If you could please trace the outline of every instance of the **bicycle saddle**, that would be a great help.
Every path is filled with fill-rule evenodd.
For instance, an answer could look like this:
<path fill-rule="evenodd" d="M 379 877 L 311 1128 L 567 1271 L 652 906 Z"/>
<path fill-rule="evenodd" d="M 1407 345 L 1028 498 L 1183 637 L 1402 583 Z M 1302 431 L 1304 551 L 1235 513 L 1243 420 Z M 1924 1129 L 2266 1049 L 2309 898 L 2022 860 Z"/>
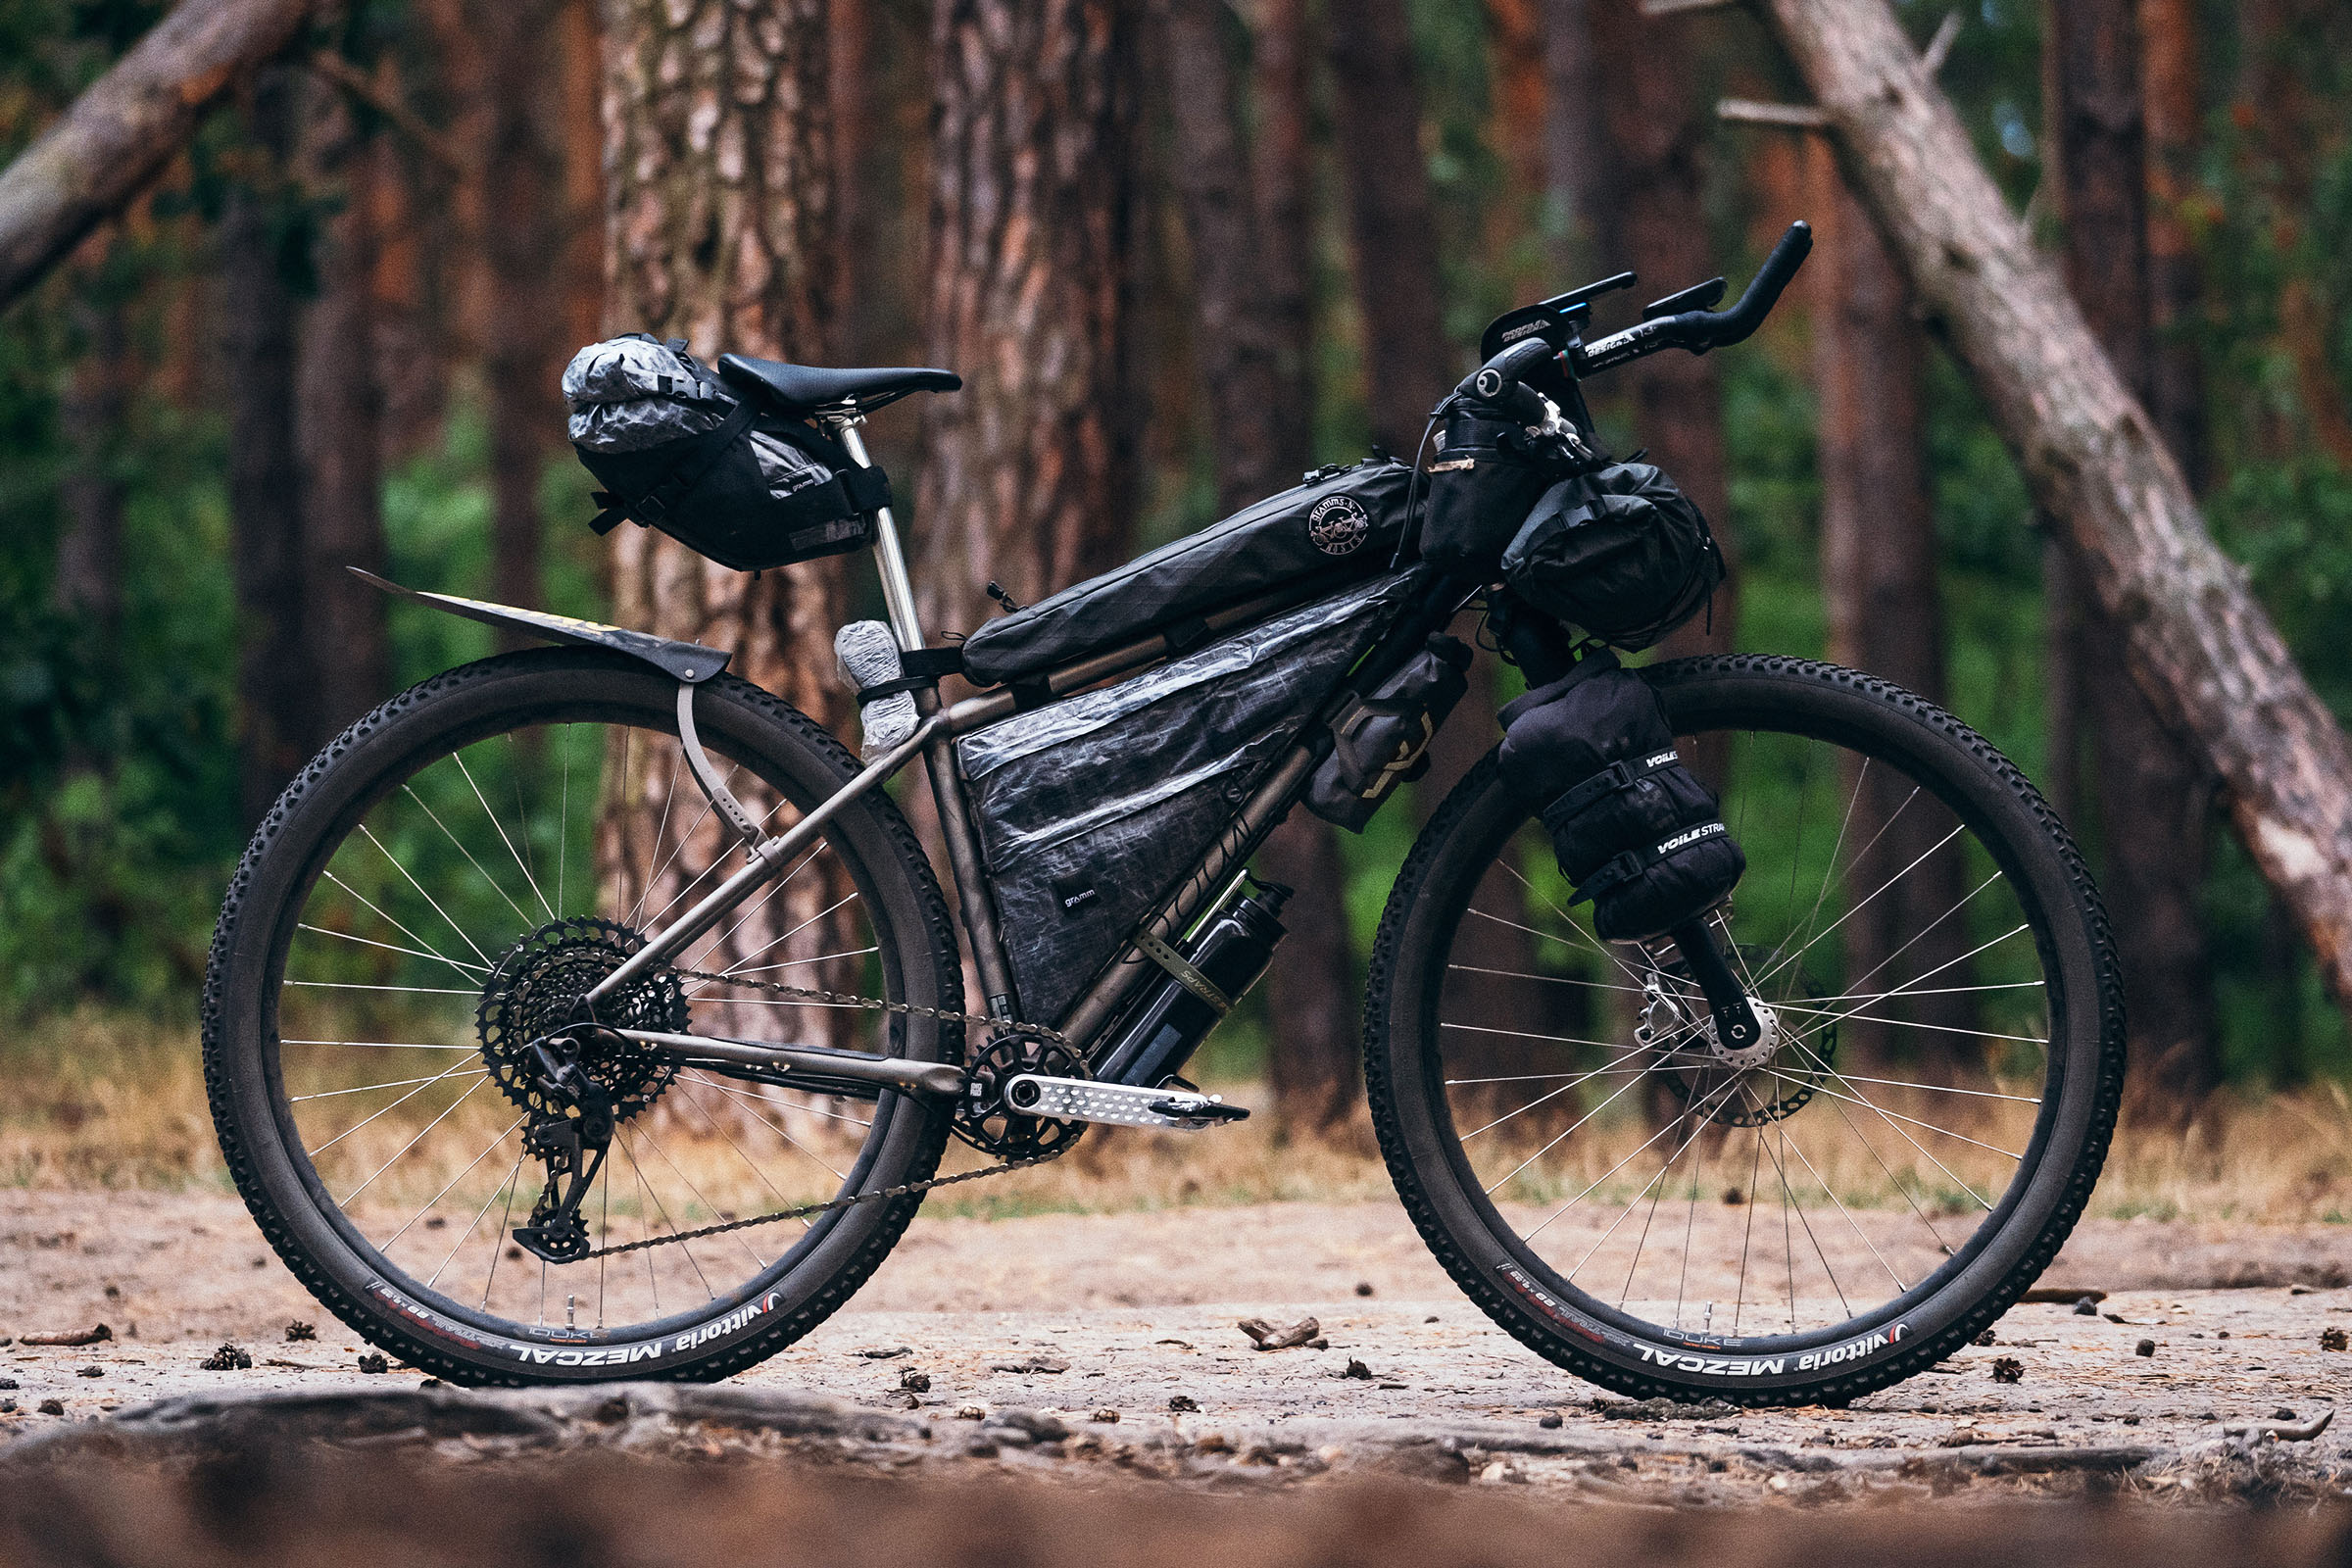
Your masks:
<path fill-rule="evenodd" d="M 861 412 L 869 412 L 917 391 L 954 392 L 962 386 L 960 375 L 944 369 L 911 368 L 824 368 L 729 354 L 720 356 L 716 367 L 723 380 L 739 395 L 796 418 L 819 409 L 854 402 Z"/>

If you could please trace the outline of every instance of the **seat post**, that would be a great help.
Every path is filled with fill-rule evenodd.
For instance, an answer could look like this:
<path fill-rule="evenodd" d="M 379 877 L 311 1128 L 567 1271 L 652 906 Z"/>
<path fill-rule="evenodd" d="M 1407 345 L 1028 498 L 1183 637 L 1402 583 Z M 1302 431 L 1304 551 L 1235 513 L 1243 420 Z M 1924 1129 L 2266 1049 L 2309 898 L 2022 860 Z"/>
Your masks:
<path fill-rule="evenodd" d="M 877 508 L 873 548 L 891 627 L 903 650 L 911 651 L 926 645 L 901 541 L 890 507 Z M 863 417 L 854 413 L 820 416 L 859 467 L 871 467 L 871 461 L 858 428 Z"/>

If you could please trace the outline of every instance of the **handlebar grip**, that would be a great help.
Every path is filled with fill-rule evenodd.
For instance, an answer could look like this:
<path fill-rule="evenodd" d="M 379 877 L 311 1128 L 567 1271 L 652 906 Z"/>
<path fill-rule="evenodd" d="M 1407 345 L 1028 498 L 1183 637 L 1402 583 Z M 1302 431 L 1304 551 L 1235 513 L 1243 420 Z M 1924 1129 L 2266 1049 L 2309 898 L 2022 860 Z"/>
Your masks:
<path fill-rule="evenodd" d="M 1742 341 L 1762 324 L 1789 281 L 1793 279 L 1812 248 L 1813 238 L 1809 224 L 1801 220 L 1790 224 L 1735 305 L 1729 310 L 1707 316 L 1709 346 L 1722 346 Z"/>

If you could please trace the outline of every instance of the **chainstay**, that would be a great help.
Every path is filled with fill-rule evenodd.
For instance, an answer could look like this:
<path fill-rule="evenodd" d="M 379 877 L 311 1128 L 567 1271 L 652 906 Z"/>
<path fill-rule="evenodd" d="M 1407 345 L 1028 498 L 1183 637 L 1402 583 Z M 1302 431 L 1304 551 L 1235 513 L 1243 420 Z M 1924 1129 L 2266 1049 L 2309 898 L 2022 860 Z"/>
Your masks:
<path fill-rule="evenodd" d="M 689 1231 L 600 1248 L 580 1255 L 580 1262 L 712 1237 L 754 1227 L 841 1210 L 1009 1173 L 1048 1163 L 1067 1152 L 1068 1145 L 1052 1152 L 969 1171 L 732 1220 Z M 679 979 L 719 983 L 765 992 L 790 999 L 993 1028 L 1013 1026 L 1067 1046 L 1066 1036 L 1043 1025 L 1011 1025 L 1007 1020 L 824 990 L 704 971 L 677 970 Z"/>

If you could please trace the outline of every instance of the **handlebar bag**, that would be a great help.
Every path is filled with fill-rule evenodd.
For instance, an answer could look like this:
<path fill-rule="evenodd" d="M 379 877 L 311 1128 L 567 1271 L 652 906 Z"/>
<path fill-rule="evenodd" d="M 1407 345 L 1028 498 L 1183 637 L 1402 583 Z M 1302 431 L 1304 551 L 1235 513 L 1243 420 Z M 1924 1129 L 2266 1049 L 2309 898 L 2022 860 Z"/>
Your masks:
<path fill-rule="evenodd" d="M 1628 462 L 1559 481 L 1544 492 L 1501 556 L 1504 580 L 1525 602 L 1620 649 L 1639 650 L 1654 644 L 1704 609 L 1725 573 L 1722 557 L 1700 509 L 1661 470 L 1651 465 Z"/>
<path fill-rule="evenodd" d="M 1029 710 L 956 741 L 1023 1018 L 1054 1024 L 1230 823 L 1241 805 L 1395 617 L 1416 576 L 1399 572 L 1286 612 L 1119 683 Z"/>
<path fill-rule="evenodd" d="M 1577 890 L 1573 903 L 1592 902 L 1594 930 L 1605 941 L 1644 941 L 1664 934 L 1729 898 L 1745 868 L 1744 854 L 1721 821 L 1716 796 L 1681 762 L 1670 724 L 1652 688 L 1607 651 L 1595 651 L 1564 676 L 1507 705 L 1499 713 L 1505 731 L 1497 760 L 1506 784 L 1550 835 L 1561 869 Z"/>
<path fill-rule="evenodd" d="M 1490 572 L 1546 489 L 1561 477 L 1567 466 L 1558 452 L 1491 405 L 1466 398 L 1456 401 L 1447 413 L 1427 478 L 1428 500 L 1420 537 L 1421 556 L 1445 571 Z"/>
<path fill-rule="evenodd" d="M 783 418 L 740 401 L 676 339 L 663 342 L 638 332 L 580 349 L 564 371 L 562 387 L 569 412 L 568 432 L 580 461 L 604 486 L 595 530 L 605 534 L 624 519 L 658 528 L 701 555 L 737 570 L 759 570 L 850 551 L 871 541 L 871 513 L 890 502 L 888 479 L 880 469 L 857 465 L 842 446 L 804 421 Z"/>

